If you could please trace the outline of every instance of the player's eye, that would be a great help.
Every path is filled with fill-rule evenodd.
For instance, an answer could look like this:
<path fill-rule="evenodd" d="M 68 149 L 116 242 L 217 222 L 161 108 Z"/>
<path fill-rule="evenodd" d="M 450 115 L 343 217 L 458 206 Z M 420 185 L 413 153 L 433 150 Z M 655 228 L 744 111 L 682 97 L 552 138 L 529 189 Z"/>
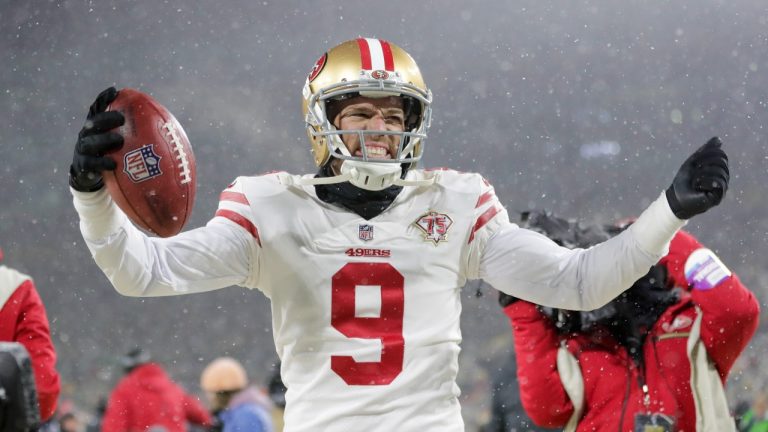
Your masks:
<path fill-rule="evenodd" d="M 369 112 L 363 111 L 352 111 L 345 114 L 344 113 L 344 117 L 351 119 L 367 119 L 371 117 L 373 115 Z"/>

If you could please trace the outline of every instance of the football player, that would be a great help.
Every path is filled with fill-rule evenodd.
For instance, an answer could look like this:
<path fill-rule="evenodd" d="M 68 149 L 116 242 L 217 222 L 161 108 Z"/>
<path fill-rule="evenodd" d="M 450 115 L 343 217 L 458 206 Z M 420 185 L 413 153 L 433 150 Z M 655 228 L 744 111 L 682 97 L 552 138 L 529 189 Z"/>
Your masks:
<path fill-rule="evenodd" d="M 687 219 L 720 203 L 729 181 L 727 158 L 716 137 L 687 159 L 666 191 L 660 195 L 626 232 L 588 250 L 571 250 L 557 245 L 544 236 L 511 223 L 492 186 L 478 174 L 415 168 L 423 154 L 431 116 L 432 97 L 413 58 L 393 42 L 361 37 L 333 47 L 316 61 L 303 87 L 303 110 L 318 174 L 296 175 L 282 172 L 254 177 L 239 177 L 221 193 L 218 211 L 206 226 L 168 238 L 152 238 L 135 228 L 102 187 L 101 172 L 116 166 L 104 153 L 119 147 L 123 139 L 111 129 L 123 123 L 121 114 L 103 111 L 118 93 L 113 87 L 101 93 L 95 101 L 75 149 L 70 182 L 83 236 L 97 263 L 120 293 L 130 296 L 163 296 L 202 292 L 234 285 L 258 289 L 271 300 L 274 338 L 286 390 L 285 431 L 350 430 L 464 430 L 456 385 L 460 334 L 461 288 L 468 279 L 482 279 L 502 292 L 540 304 L 572 310 L 596 309 L 629 287 L 666 253 L 669 241 Z"/>

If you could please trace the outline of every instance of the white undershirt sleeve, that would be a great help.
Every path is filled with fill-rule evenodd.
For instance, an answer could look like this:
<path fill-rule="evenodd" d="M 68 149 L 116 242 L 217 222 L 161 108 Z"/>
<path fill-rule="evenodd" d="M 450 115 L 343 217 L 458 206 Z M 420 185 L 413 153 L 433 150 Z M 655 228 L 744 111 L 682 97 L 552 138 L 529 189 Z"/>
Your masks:
<path fill-rule="evenodd" d="M 165 296 L 208 291 L 234 285 L 246 285 L 249 280 L 254 280 L 257 247 L 252 237 L 243 229 L 220 218 L 214 218 L 204 227 L 185 232 L 169 238 L 150 237 L 135 227 L 113 201 L 106 190 L 93 193 L 83 193 L 72 190 L 74 205 L 80 217 L 80 229 L 87 245 L 97 264 L 120 293 L 127 296 Z"/>
<path fill-rule="evenodd" d="M 588 249 L 568 249 L 559 246 L 543 235 L 511 224 L 498 231 L 488 240 L 480 264 L 480 277 L 497 289 L 510 295 L 542 305 L 572 310 L 591 310 L 602 306 L 630 287 L 635 281 L 647 273 L 650 267 L 666 254 L 672 237 L 686 223 L 673 215 L 663 193 L 641 215 L 630 228 L 609 240 Z"/>

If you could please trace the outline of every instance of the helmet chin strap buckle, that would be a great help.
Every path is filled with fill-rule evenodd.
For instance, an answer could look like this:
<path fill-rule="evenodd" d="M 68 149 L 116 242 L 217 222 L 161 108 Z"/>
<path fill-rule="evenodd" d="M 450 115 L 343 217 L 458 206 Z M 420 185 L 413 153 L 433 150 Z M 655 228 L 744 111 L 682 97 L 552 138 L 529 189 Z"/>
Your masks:
<path fill-rule="evenodd" d="M 348 181 L 353 185 L 364 190 L 379 191 L 387 188 L 393 185 L 400 178 L 402 171 L 400 164 L 392 163 L 387 163 L 365 162 L 349 160 L 344 160 L 340 168 L 341 176 L 348 176 Z"/>
<path fill-rule="evenodd" d="M 392 163 L 379 163 L 348 160 L 344 160 L 341 165 L 340 174 L 332 177 L 303 178 L 296 182 L 303 185 L 334 184 L 348 182 L 361 189 L 372 191 L 377 191 L 385 189 L 393 185 L 402 186 L 429 186 L 435 183 L 436 177 L 434 173 L 431 173 L 423 179 L 413 180 L 401 179 L 402 169 L 400 164 Z"/>

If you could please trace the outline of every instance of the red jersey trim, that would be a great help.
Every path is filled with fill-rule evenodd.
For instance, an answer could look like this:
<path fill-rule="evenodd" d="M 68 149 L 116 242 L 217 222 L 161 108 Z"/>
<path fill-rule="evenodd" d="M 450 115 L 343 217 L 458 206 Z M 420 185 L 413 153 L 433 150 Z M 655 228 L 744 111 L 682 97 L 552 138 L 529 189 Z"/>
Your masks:
<path fill-rule="evenodd" d="M 225 191 L 220 194 L 219 201 L 227 201 L 239 203 L 247 205 L 250 205 L 247 199 L 244 194 L 237 192 L 233 192 Z"/>
<path fill-rule="evenodd" d="M 262 247 L 258 230 L 248 219 L 237 213 L 233 211 L 224 209 L 220 209 L 216 211 L 215 216 L 219 217 L 223 217 L 241 226 L 253 236 L 257 242 L 260 247 Z"/>
<path fill-rule="evenodd" d="M 488 191 L 480 196 L 477 203 L 475 208 L 478 208 L 493 198 L 494 194 L 492 191 Z"/>
<path fill-rule="evenodd" d="M 474 238 L 475 233 L 484 226 L 497 214 L 502 210 L 495 206 L 486 210 L 477 220 L 473 228 L 468 241 L 468 244 L 472 242 Z"/>

